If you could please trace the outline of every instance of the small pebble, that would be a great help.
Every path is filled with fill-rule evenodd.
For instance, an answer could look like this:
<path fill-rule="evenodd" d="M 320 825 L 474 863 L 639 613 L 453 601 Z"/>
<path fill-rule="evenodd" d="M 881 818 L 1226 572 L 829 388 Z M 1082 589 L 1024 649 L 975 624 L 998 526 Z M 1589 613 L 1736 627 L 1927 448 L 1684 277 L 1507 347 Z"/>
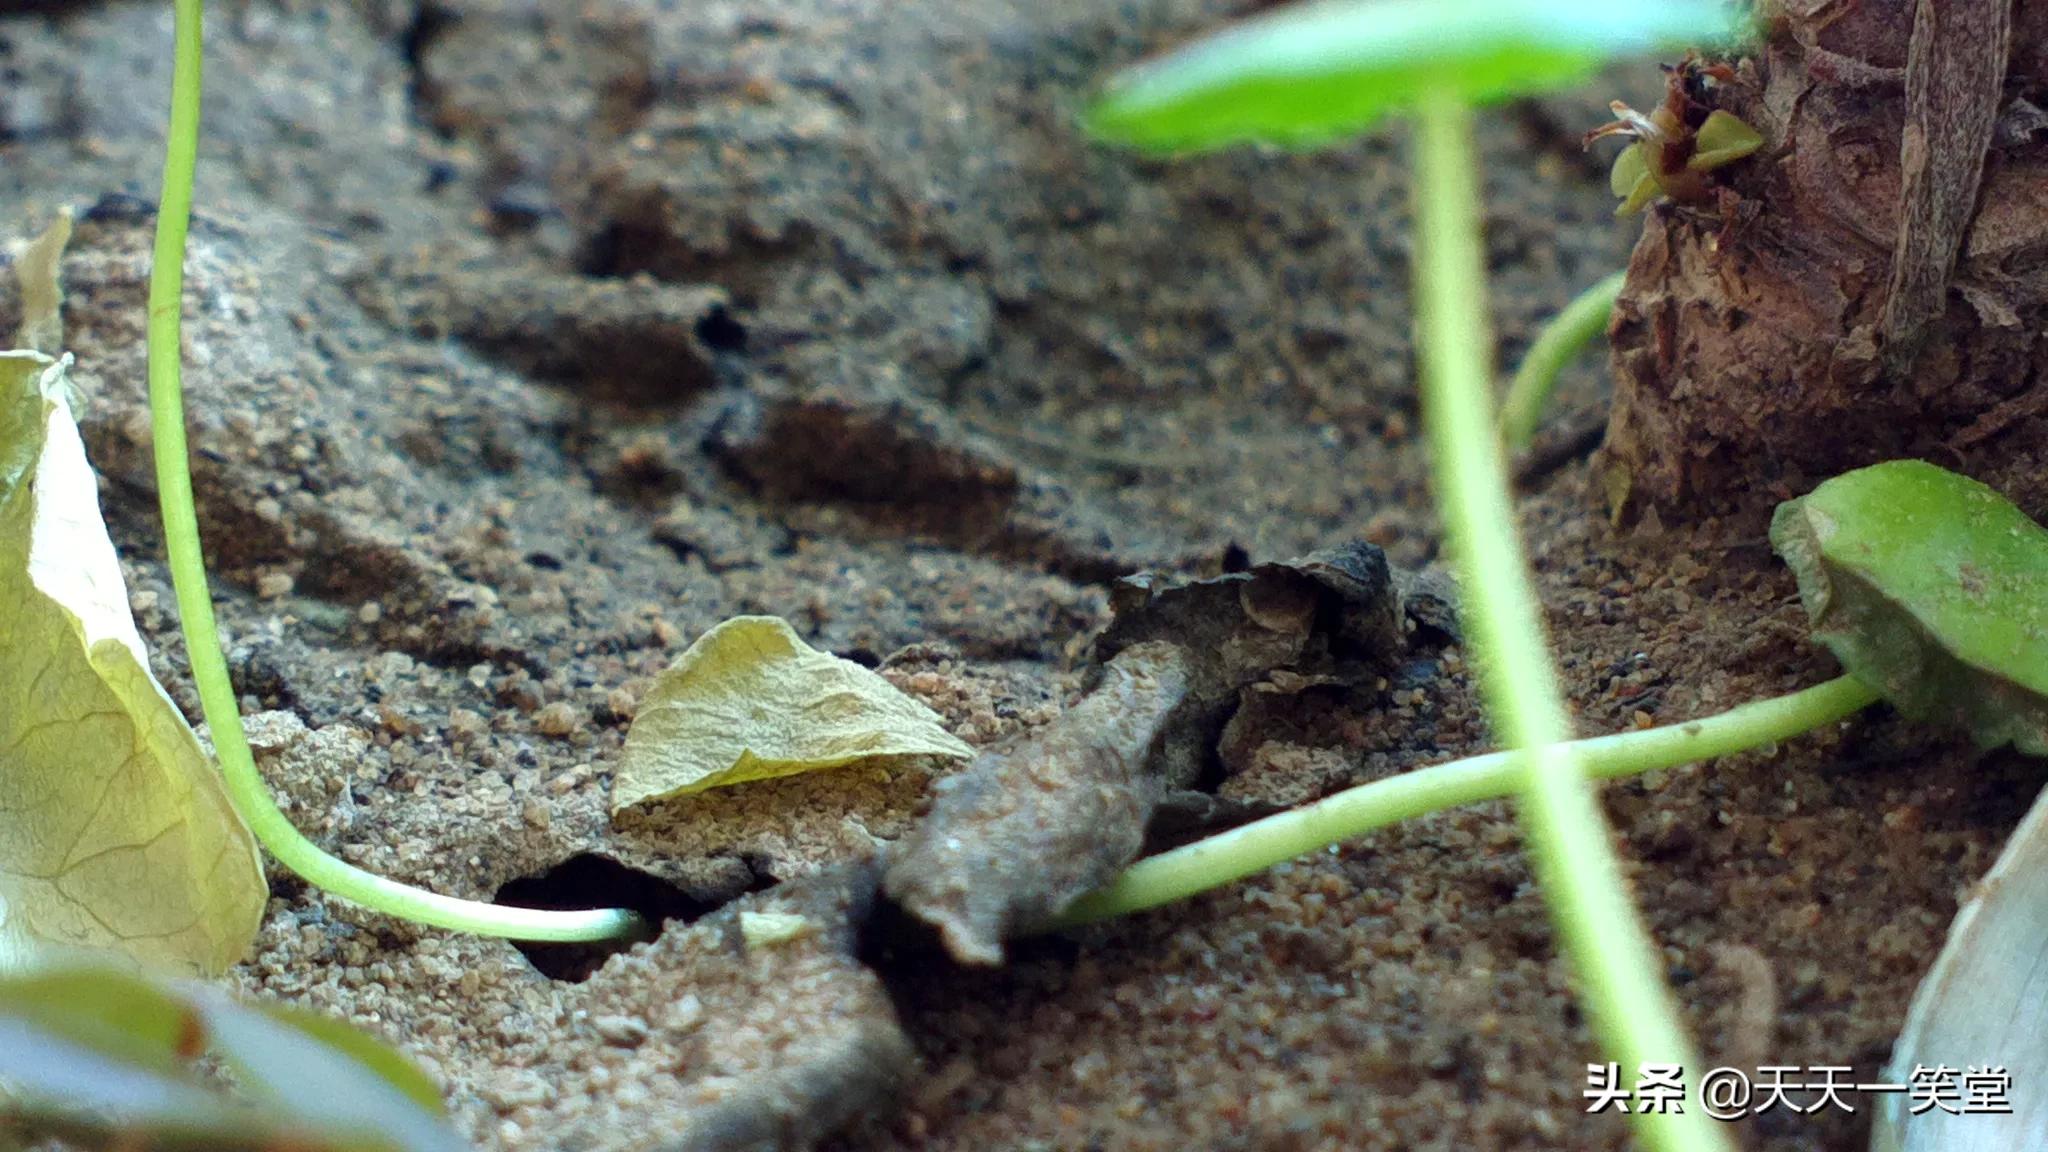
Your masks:
<path fill-rule="evenodd" d="M 488 723 L 482 715 L 468 708 L 456 708 L 451 710 L 448 726 L 451 740 L 472 739 L 481 737 L 488 732 Z"/>
<path fill-rule="evenodd" d="M 612 714 L 622 719 L 631 720 L 637 713 L 637 698 L 633 691 L 624 687 L 611 689 L 607 696 L 607 707 Z"/>
<path fill-rule="evenodd" d="M 538 731 L 547 736 L 559 738 L 569 736 L 580 727 L 583 717 L 575 706 L 565 701 L 556 701 L 540 709 L 535 717 L 535 725 Z"/>
<path fill-rule="evenodd" d="M 591 1022 L 593 1028 L 601 1039 L 610 1044 L 622 1047 L 637 1047 L 647 1039 L 649 1032 L 648 1026 L 642 1021 L 631 1017 L 619 1015 L 607 1015 L 594 1018 Z"/>
<path fill-rule="evenodd" d="M 702 1000 L 694 993 L 687 993 L 671 1003 L 663 1014 L 662 1023 L 666 1030 L 679 1036 L 695 1031 L 703 1022 L 706 1014 Z"/>
<path fill-rule="evenodd" d="M 259 598 L 266 599 L 278 599 L 290 594 L 293 589 L 295 580 L 289 573 L 273 572 L 262 575 L 257 581 L 256 588 Z"/>

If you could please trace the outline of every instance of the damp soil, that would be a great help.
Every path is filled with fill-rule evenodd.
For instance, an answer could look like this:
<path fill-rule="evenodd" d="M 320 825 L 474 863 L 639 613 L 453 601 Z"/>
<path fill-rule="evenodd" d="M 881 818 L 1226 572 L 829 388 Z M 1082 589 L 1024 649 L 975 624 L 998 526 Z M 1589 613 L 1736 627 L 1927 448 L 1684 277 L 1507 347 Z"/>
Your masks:
<path fill-rule="evenodd" d="M 1313 157 L 1241 153 L 1168 164 L 1092 149 L 1072 127 L 1081 98 L 1109 70 L 1254 4 L 956 0 L 764 0 L 760 3 L 247 0 L 211 10 L 206 136 L 188 273 L 186 357 L 199 501 L 233 671 L 271 783 L 297 824 L 349 861 L 464 897 L 634 904 L 669 922 L 661 938 L 619 954 L 531 949 L 411 927 L 331 900 L 273 868 L 271 913 L 236 986 L 345 1017 L 403 1046 L 443 1081 L 459 1128 L 481 1149 L 1594 1149 L 1627 1144 L 1620 1119 L 1583 1113 L 1590 1040 L 1504 804 L 1417 820 L 1171 909 L 1012 946 L 1001 968 L 963 968 L 877 896 L 877 850 L 912 832 L 946 766 L 912 764 L 761 782 L 611 819 L 610 778 L 640 692 L 699 632 L 735 613 L 781 614 L 814 644 L 878 668 L 978 747 L 1045 725 L 1083 691 L 1115 578 L 1144 568 L 1190 578 L 1366 539 L 1407 573 L 1431 568 L 1437 548 L 1413 406 L 1400 130 Z M 1686 1016 L 1715 1064 L 1842 1064 L 1874 1077 L 1951 916 L 2043 779 L 2039 765 L 1934 739 L 1879 712 L 1779 748 L 1609 786 L 1605 802 Z M 154 520 L 140 341 L 171 19 L 162 3 L 52 3 L 0 16 L 0 199 L 9 236 L 76 209 L 65 320 L 107 512 L 160 679 L 195 716 Z M 1579 727 L 1596 733 L 1702 715 L 1833 674 L 1804 636 L 1791 578 L 1742 526 L 1612 529 L 1584 462 L 1608 389 L 1593 362 L 1572 369 L 1520 508 Z M 1571 295 L 1624 262 L 1634 238 L 1575 141 L 1615 95 L 1647 106 L 1662 80 L 1647 64 L 1587 92 L 1482 118 L 1494 308 L 1506 359 Z M 1243 804 L 1290 804 L 1488 745 L 1456 645 L 1423 651 L 1369 685 L 1277 711 L 1215 789 Z M 1751 1149 L 1860 1149 L 1868 1113 L 1769 1114 L 1738 1130 Z"/>

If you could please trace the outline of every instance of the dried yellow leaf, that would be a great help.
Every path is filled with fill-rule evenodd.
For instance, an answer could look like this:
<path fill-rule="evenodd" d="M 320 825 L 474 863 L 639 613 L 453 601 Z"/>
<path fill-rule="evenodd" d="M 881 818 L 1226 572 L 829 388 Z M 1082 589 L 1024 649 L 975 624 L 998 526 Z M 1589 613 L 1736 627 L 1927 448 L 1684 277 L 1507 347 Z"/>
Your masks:
<path fill-rule="evenodd" d="M 734 617 L 705 633 L 657 679 L 629 730 L 613 793 L 613 810 L 730 784 L 826 769 L 878 758 L 933 756 L 972 758 L 973 749 L 946 731 L 938 715 L 867 668 L 808 647 L 780 617 Z"/>
<path fill-rule="evenodd" d="M 60 213 L 50 226 L 15 258 L 14 271 L 19 286 L 22 315 L 16 338 L 16 347 L 54 354 L 61 350 L 63 333 L 61 314 L 62 295 L 58 273 L 62 255 L 72 234 L 72 216 L 68 210 Z"/>
<path fill-rule="evenodd" d="M 0 975 L 76 950 L 114 955 L 186 974 L 218 974 L 240 959 L 255 936 L 268 894 L 254 842 L 236 814 L 194 733 L 153 677 L 129 611 L 119 563 L 99 511 L 97 487 L 66 397 L 65 364 L 37 352 L 0 352 Z"/>
<path fill-rule="evenodd" d="M 809 933 L 813 926 L 804 915 L 792 913 L 747 911 L 740 913 L 739 920 L 743 940 L 749 948 L 768 948 L 787 943 Z"/>

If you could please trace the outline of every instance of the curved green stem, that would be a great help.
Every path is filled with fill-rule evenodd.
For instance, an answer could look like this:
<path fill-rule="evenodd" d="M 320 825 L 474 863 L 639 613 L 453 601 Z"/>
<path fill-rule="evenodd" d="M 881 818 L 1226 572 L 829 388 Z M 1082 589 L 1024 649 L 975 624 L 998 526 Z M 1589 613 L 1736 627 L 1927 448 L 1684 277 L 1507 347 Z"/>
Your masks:
<path fill-rule="evenodd" d="M 1385 826 L 1456 806 L 1514 795 L 1527 783 L 1520 753 L 1493 752 L 1368 783 L 1142 860 L 1101 889 L 1074 903 L 1050 928 L 1067 927 L 1154 908 L 1234 882 L 1291 859 L 1354 839 Z M 1877 700 L 1878 694 L 1853 677 L 1845 676 L 1782 697 L 1747 704 L 1706 719 L 1577 741 L 1569 746 L 1590 778 L 1613 779 L 1720 757 L 1782 741 L 1853 714 Z"/>
<path fill-rule="evenodd" d="M 1626 277 L 1626 272 L 1617 272 L 1599 281 L 1574 299 L 1544 327 L 1528 350 L 1504 395 L 1499 423 L 1504 444 L 1510 452 L 1525 448 L 1533 437 L 1562 369 L 1594 338 L 1604 333 Z"/>
<path fill-rule="evenodd" d="M 1487 273 L 1480 233 L 1481 209 L 1469 105 L 1448 79 L 1418 101 L 1415 129 L 1415 300 L 1423 414 L 1447 543 L 1458 574 L 1483 697 L 1501 743 L 1529 757 L 1522 812 L 1532 866 L 1558 927 L 1562 949 L 1577 969 L 1589 1018 L 1609 1057 L 1632 1069 L 1657 1062 L 1702 1071 L 1662 976 L 1665 964 L 1632 903 L 1607 824 L 1568 740 L 1568 716 L 1547 653 L 1539 602 L 1519 548 L 1498 430 L 1490 417 L 1492 341 L 1486 314 Z M 1656 1152 L 1727 1150 L 1727 1135 L 1696 1106 L 1680 1114 L 1636 1114 L 1638 1134 Z"/>
<path fill-rule="evenodd" d="M 645 935 L 646 925 L 636 913 L 622 909 L 562 912 L 507 907 L 444 896 L 377 876 L 331 856 L 300 834 L 271 798 L 252 757 L 218 637 L 202 554 L 189 470 L 180 376 L 182 267 L 193 194 L 200 110 L 203 0 L 176 0 L 172 103 L 148 300 L 148 376 L 157 484 L 170 568 L 193 675 L 231 800 L 258 840 L 285 867 L 333 894 L 393 916 L 467 932 L 541 941 L 592 941 Z"/>

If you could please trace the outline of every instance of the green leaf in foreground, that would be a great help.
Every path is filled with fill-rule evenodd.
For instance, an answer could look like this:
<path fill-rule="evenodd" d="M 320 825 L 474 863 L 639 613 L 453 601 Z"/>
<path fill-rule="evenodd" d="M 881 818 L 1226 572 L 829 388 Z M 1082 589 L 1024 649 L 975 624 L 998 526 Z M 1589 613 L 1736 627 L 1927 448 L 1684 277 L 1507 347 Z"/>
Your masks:
<path fill-rule="evenodd" d="M 0 978 L 0 1017 L 11 1017 L 121 1063 L 156 1072 L 170 1073 L 189 1065 L 203 1045 L 203 1025 L 196 1011 L 152 982 L 129 973 L 92 966 L 41 968 L 22 976 Z"/>
<path fill-rule="evenodd" d="M 938 715 L 869 669 L 810 647 L 779 617 L 749 616 L 729 619 L 704 634 L 658 678 L 629 730 L 613 793 L 613 810 L 724 785 L 836 767 L 874 758 L 916 756 L 973 757 L 973 749 L 946 731 Z"/>
<path fill-rule="evenodd" d="M 407 1058 L 367 1033 L 335 1019 L 296 1008 L 268 1003 L 237 1009 L 244 1013 L 256 1012 L 268 1018 L 268 1024 L 247 1025 L 233 1030 L 234 1037 L 276 1035 L 279 1027 L 291 1029 L 329 1051 L 292 1047 L 307 1054 L 301 1059 L 266 1059 L 263 1047 L 256 1045 L 235 1046 L 229 1030 L 214 1017 L 215 1040 L 244 1066 L 259 1065 L 244 1075 L 254 1083 L 270 1085 L 284 1099 L 311 1086 L 331 1094 L 342 1088 L 365 1095 L 353 1082 L 370 1075 L 435 1118 L 445 1114 L 439 1086 Z M 334 1066 L 332 1074 L 320 1071 L 321 1064 Z"/>
<path fill-rule="evenodd" d="M 460 1147 L 441 1125 L 443 1113 L 438 1089 L 409 1061 L 377 1040 L 342 1023 L 292 1009 L 244 1006 L 216 992 L 195 997 L 204 1015 L 209 1040 L 255 1095 L 298 1124 L 327 1130 L 375 1132 L 395 1147 L 422 1150 Z"/>
<path fill-rule="evenodd" d="M 99 512 L 97 487 L 67 401 L 64 364 L 33 352 L 0 353 L 0 974 L 70 950 L 110 953 L 182 973 L 218 974 L 245 954 L 268 899 L 255 844 L 232 808 L 195 735 L 153 677 L 129 611 L 119 564 Z"/>
<path fill-rule="evenodd" d="M 1963 727 L 1987 748 L 2010 742 L 2033 754 L 2048 754 L 2048 533 L 1992 488 L 1928 463 L 1908 460 L 1880 464 L 1838 476 L 1776 510 L 1771 527 L 1771 541 L 1794 571 L 1816 638 L 1830 648 L 1849 672 L 1874 688 L 1911 718 Z"/>
<path fill-rule="evenodd" d="M 294 1148 L 314 1152 L 459 1152 L 461 1144 L 443 1124 L 438 1093 L 424 1075 L 395 1051 L 339 1022 L 288 1010 L 243 1006 L 210 987 L 162 984 L 111 968 L 67 967 L 0 981 L 0 1123 L 80 1144 L 211 1150 Z M 262 1098 L 237 1101 L 194 1072 L 195 1060 L 208 1053 L 224 1057 Z"/>
<path fill-rule="evenodd" d="M 1100 138 L 1152 151 L 1195 150 L 1251 141 L 1309 147 L 1362 130 L 1431 89 L 1449 89 L 1475 104 L 1562 87 L 1585 80 L 1613 57 L 1726 39 L 1733 30 L 1727 5 L 1711 0 L 1327 0 L 1277 9 L 1119 74 L 1085 116 L 1088 129 Z"/>

